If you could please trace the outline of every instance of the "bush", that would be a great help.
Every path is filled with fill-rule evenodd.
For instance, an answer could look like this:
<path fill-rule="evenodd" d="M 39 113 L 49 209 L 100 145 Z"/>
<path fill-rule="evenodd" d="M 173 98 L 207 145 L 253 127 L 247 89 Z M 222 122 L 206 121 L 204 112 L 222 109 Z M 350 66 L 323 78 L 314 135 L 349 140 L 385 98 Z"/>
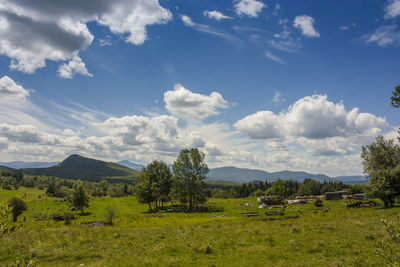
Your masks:
<path fill-rule="evenodd" d="M 105 217 L 106 221 L 109 225 L 113 225 L 113 221 L 115 217 L 116 219 L 116 209 L 112 207 L 108 207 L 106 208 Z"/>
<path fill-rule="evenodd" d="M 13 221 L 16 222 L 19 215 L 21 215 L 23 211 L 25 211 L 27 208 L 26 204 L 23 200 L 13 197 L 15 198 L 11 198 L 8 202 L 8 206 L 12 208 L 13 217 Z"/>

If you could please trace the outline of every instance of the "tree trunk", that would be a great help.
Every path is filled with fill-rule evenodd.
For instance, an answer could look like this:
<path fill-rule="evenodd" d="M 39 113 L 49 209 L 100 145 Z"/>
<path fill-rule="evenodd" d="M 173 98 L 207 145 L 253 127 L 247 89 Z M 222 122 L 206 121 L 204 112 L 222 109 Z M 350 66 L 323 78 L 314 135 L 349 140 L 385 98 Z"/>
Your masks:
<path fill-rule="evenodd" d="M 85 213 L 84 212 L 84 208 L 82 207 L 79 209 L 81 210 L 81 214 Z"/>

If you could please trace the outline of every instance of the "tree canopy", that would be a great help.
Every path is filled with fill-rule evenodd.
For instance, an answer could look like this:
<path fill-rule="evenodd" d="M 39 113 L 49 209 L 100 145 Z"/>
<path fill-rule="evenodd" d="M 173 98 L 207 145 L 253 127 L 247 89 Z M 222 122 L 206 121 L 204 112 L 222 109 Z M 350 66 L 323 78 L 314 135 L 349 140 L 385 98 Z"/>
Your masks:
<path fill-rule="evenodd" d="M 361 156 L 363 161 L 364 173 L 369 174 L 369 181 L 368 192 L 373 195 L 381 199 L 384 203 L 385 207 L 392 206 L 394 202 L 394 197 L 400 195 L 400 147 L 394 143 L 392 139 L 387 140 L 383 137 L 379 136 L 374 143 L 366 146 L 362 146 L 362 151 Z"/>
<path fill-rule="evenodd" d="M 400 108 L 400 83 L 399 85 L 395 87 L 395 89 L 392 94 L 391 101 L 391 105 L 396 108 Z"/>
<path fill-rule="evenodd" d="M 147 165 L 141 172 L 139 176 L 138 182 L 136 186 L 136 194 L 140 203 L 149 203 L 149 210 L 151 210 L 151 203 L 154 203 L 155 210 L 159 205 L 163 206 L 164 202 L 168 201 L 172 183 L 172 174 L 170 169 L 165 162 L 155 160 Z"/>
<path fill-rule="evenodd" d="M 174 184 L 174 196 L 180 199 L 179 200 L 189 204 L 189 209 L 198 208 L 198 206 L 206 202 L 207 195 L 205 191 L 206 187 L 205 179 L 207 178 L 207 174 L 209 170 L 207 165 L 205 162 L 205 154 L 196 148 L 181 150 L 177 160 L 173 163 Z"/>

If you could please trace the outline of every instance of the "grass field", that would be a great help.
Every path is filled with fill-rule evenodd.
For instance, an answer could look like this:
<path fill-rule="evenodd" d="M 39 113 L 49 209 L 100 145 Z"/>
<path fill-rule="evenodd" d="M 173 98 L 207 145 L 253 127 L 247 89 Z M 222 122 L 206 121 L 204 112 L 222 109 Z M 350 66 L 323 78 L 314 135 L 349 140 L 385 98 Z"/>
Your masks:
<path fill-rule="evenodd" d="M 46 197 L 43 190 L 21 188 L 17 191 L 0 190 L 0 204 L 14 195 L 24 199 L 28 205 L 28 210 L 18 218 L 23 225 L 22 229 L 9 236 L 0 236 L 0 265 L 7 266 L 17 262 L 34 258 L 38 266 L 185 266 L 382 266 L 383 264 L 375 252 L 375 243 L 384 236 L 384 228 L 379 219 L 396 220 L 400 210 L 398 206 L 388 209 L 380 207 L 353 209 L 346 209 L 345 200 L 324 202 L 324 208 L 317 208 L 312 204 L 302 204 L 288 206 L 284 216 L 266 217 L 263 209 L 258 209 L 255 198 L 241 199 L 210 199 L 207 204 L 225 209 L 221 211 L 208 213 L 161 213 L 161 218 L 147 212 L 147 206 L 138 203 L 134 197 L 108 198 L 92 198 L 84 216 L 80 216 L 78 211 L 74 212 L 78 218 L 69 225 L 51 220 L 37 220 L 53 213 L 62 213 L 69 210 L 68 203 L 58 199 Z M 83 226 L 81 222 L 103 220 L 106 207 L 116 207 L 117 213 L 114 226 Z M 241 212 L 260 211 L 259 217 L 242 217 Z M 252 206 L 239 205 L 248 201 Z M 222 214 L 227 216 L 213 218 L 212 216 Z"/>

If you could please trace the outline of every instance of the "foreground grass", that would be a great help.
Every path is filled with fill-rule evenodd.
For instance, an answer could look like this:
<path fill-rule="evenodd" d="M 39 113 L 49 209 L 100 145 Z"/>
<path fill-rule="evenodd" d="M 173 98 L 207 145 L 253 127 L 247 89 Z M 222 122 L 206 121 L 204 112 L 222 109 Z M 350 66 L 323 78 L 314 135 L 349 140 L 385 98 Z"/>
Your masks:
<path fill-rule="evenodd" d="M 189 266 L 379 266 L 383 265 L 375 252 L 375 242 L 383 237 L 384 233 L 380 218 L 394 219 L 399 212 L 399 208 L 385 209 L 380 207 L 357 209 L 347 209 L 344 201 L 323 202 L 329 212 L 325 212 L 311 204 L 288 206 L 284 217 L 266 217 L 263 213 L 267 210 L 258 210 L 255 198 L 243 199 L 210 199 L 209 204 L 218 207 L 224 207 L 224 211 L 212 213 L 162 213 L 162 217 L 156 217 L 147 213 L 146 205 L 139 204 L 134 197 L 90 199 L 90 208 L 84 210 L 86 214 L 72 221 L 72 225 L 65 226 L 63 222 L 36 219 L 51 213 L 61 213 L 68 210 L 67 203 L 57 199 L 45 197 L 43 191 L 22 188 L 17 191 L 0 191 L 0 202 L 12 196 L 26 197 L 29 209 L 19 218 L 24 224 L 23 229 L 10 236 L 0 236 L 0 265 L 10 265 L 18 260 L 35 258 L 38 266 L 78 266 L 82 263 L 86 266 Z M 104 220 L 104 211 L 109 206 L 117 208 L 118 216 L 114 226 L 94 227 L 80 225 L 81 222 Z M 260 211 L 260 217 L 242 217 L 241 212 Z M 242 206 L 242 202 L 249 202 L 253 206 Z M 225 214 L 225 217 L 212 218 L 211 216 Z"/>

